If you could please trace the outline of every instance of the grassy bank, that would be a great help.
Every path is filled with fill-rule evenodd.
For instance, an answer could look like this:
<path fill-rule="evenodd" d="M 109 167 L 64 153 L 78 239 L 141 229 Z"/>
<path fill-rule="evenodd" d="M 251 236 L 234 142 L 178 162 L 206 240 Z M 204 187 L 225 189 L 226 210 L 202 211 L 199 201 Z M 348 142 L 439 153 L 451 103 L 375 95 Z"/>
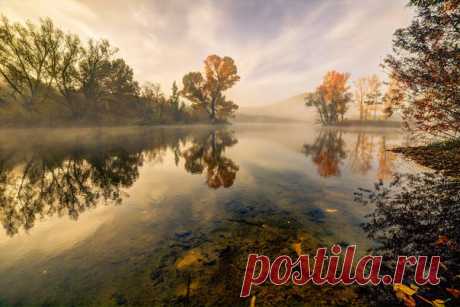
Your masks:
<path fill-rule="evenodd" d="M 404 155 L 422 165 L 438 171 L 442 172 L 446 175 L 456 177 L 460 177 L 460 139 L 450 140 L 450 141 L 435 143 L 426 146 L 408 147 L 403 147 L 392 149 L 391 151 L 404 154 Z"/>

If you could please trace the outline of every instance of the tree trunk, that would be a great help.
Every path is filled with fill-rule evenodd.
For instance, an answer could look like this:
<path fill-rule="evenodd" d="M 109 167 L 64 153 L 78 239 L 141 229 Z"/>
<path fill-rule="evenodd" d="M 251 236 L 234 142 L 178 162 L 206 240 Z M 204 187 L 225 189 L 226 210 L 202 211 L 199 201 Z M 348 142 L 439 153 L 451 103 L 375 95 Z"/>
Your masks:
<path fill-rule="evenodd" d="M 215 123 L 216 119 L 215 117 L 216 113 L 215 106 L 215 100 L 217 99 L 213 98 L 211 102 L 211 122 L 214 123 Z"/>

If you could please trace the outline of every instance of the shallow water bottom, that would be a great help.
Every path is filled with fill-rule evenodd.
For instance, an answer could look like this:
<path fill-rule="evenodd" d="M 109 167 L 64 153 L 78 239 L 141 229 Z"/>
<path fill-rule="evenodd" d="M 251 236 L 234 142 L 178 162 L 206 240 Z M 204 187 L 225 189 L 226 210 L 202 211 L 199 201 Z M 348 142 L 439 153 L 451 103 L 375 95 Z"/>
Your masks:
<path fill-rule="evenodd" d="M 251 298 L 239 298 L 247 257 L 249 253 L 264 254 L 273 257 L 284 254 L 296 257 L 299 252 L 308 254 L 323 246 L 356 244 L 361 255 L 373 245 L 360 225 L 372 208 L 359 205 L 353 201 L 353 193 L 360 187 L 368 187 L 378 180 L 388 180 L 394 172 L 412 169 L 413 165 L 385 149 L 404 143 L 400 131 L 392 129 L 324 129 L 303 125 L 237 125 L 228 127 L 77 129 L 1 132 L 0 162 L 0 215 L 4 230 L 0 236 L 0 300 L 3 305 L 26 306 L 157 306 L 247 306 L 251 303 L 264 306 L 299 305 L 367 305 L 365 297 L 355 287 L 277 286 L 264 285 L 253 289 Z"/>

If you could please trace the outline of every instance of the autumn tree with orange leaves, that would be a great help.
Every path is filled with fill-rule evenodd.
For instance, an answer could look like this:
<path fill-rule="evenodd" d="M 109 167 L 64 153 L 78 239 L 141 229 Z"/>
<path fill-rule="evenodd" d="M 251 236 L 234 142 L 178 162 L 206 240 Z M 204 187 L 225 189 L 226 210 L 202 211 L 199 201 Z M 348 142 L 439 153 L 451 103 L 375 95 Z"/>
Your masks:
<path fill-rule="evenodd" d="M 342 73 L 335 71 L 330 71 L 324 76 L 322 84 L 318 86 L 315 92 L 307 94 L 305 101 L 306 106 L 316 108 L 319 115 L 320 121 L 323 125 L 328 125 L 335 124 L 344 119 L 344 116 L 348 109 L 348 103 L 350 103 L 352 95 L 349 91 L 348 81 L 350 76 L 348 73 Z"/>
<path fill-rule="evenodd" d="M 212 123 L 226 121 L 228 117 L 232 117 L 239 106 L 227 98 L 222 94 L 240 80 L 237 69 L 233 59 L 229 57 L 220 57 L 216 55 L 209 55 L 204 62 L 204 74 L 197 72 L 190 72 L 183 77 L 183 89 L 180 94 L 191 101 L 194 108 L 197 109 L 206 110 Z"/>
<path fill-rule="evenodd" d="M 460 49 L 459 45 L 460 37 L 460 0 L 411 0 L 409 4 L 417 10 L 414 20 L 408 27 L 397 30 L 394 39 L 394 54 L 387 57 L 385 61 L 385 67 L 389 70 L 391 77 L 397 80 L 406 89 L 407 103 L 404 107 L 403 112 L 408 127 L 418 131 L 426 132 L 439 137 L 453 138 L 460 136 Z"/>

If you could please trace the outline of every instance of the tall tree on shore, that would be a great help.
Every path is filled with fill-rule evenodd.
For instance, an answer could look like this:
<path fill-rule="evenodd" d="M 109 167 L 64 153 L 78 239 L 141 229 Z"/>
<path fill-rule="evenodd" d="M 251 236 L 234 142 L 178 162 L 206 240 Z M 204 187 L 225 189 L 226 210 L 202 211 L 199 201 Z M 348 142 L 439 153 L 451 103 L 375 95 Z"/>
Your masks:
<path fill-rule="evenodd" d="M 348 73 L 342 73 L 335 71 L 330 71 L 324 76 L 322 84 L 318 86 L 315 92 L 307 94 L 305 101 L 306 107 L 315 107 L 317 110 L 320 118 L 320 122 L 324 125 L 336 124 L 339 120 L 343 121 L 344 115 L 348 109 L 348 104 L 351 100 L 351 94 L 349 91 L 348 81 L 350 76 Z"/>
<path fill-rule="evenodd" d="M 161 123 L 163 119 L 164 112 L 166 100 L 164 93 L 162 92 L 160 84 L 156 83 L 148 82 L 142 87 L 141 94 L 142 98 L 145 100 L 150 109 L 154 113 L 150 115 L 157 118 L 154 119 Z"/>
<path fill-rule="evenodd" d="M 170 100 L 166 100 L 160 89 L 151 88 L 142 91 L 134 77 L 134 70 L 121 58 L 114 57 L 119 49 L 112 47 L 107 40 L 90 40 L 86 43 L 82 43 L 78 35 L 64 32 L 55 26 L 50 19 L 42 19 L 37 25 L 29 21 L 22 23 L 11 23 L 3 15 L 0 19 L 0 120 L 3 124 L 27 124 L 63 124 L 69 121 L 75 123 L 88 123 L 93 122 L 114 124 L 122 122 L 135 123 L 171 123 L 175 121 L 195 120 L 180 101 L 178 86 L 174 84 Z M 214 100 L 220 107 L 213 108 L 219 118 L 233 112 L 232 102 L 225 99 L 224 95 L 216 95 Z M 216 68 L 219 72 L 217 83 L 223 81 L 219 78 L 228 74 L 228 65 L 223 65 Z M 218 89 L 225 89 L 229 86 L 226 78 Z M 212 72 L 212 64 L 207 64 L 207 69 Z"/>
<path fill-rule="evenodd" d="M 367 106 L 371 106 L 374 111 L 374 120 L 378 119 L 377 118 L 377 106 L 381 104 L 382 103 L 381 99 L 382 95 L 381 88 L 382 84 L 380 80 L 377 75 L 375 75 L 375 74 L 367 78 L 368 90 L 364 101 Z M 368 115 L 366 111 L 366 120 Z"/>
<path fill-rule="evenodd" d="M 29 108 L 35 105 L 38 101 L 47 96 L 52 89 L 54 77 L 51 71 L 55 60 L 51 55 L 56 54 L 62 42 L 63 33 L 54 26 L 53 22 L 49 19 L 42 19 L 38 27 L 29 21 L 24 25 L 17 23 L 11 24 L 5 16 L 1 16 L 0 23 L 0 75 L 5 81 L 17 96 L 21 97 L 25 106 Z"/>
<path fill-rule="evenodd" d="M 204 74 L 197 72 L 190 72 L 183 77 L 183 89 L 180 93 L 192 102 L 194 108 L 203 109 L 208 113 L 210 119 L 213 123 L 224 120 L 233 115 L 238 106 L 231 101 L 227 100 L 223 94 L 223 92 L 230 88 L 240 80 L 234 60 L 229 57 L 220 57 L 216 55 L 209 55 L 204 62 Z"/>
<path fill-rule="evenodd" d="M 182 119 L 183 112 L 185 107 L 181 101 L 180 96 L 180 92 L 176 83 L 176 81 L 174 81 L 172 85 L 171 92 L 171 94 L 168 100 L 171 110 L 172 115 L 174 120 L 178 121 Z"/>
<path fill-rule="evenodd" d="M 53 64 L 51 68 L 51 72 L 55 81 L 55 84 L 57 89 L 65 99 L 68 107 L 72 114 L 73 119 L 74 118 L 80 117 L 82 109 L 76 96 L 81 87 L 80 76 L 78 64 L 82 57 L 84 50 L 81 45 L 81 41 L 77 35 L 68 34 L 63 37 L 63 43 L 60 48 L 53 49 L 52 55 L 53 59 Z"/>
<path fill-rule="evenodd" d="M 384 108 L 383 112 L 386 118 L 390 118 L 394 113 L 395 110 L 400 108 L 403 103 L 404 103 L 406 94 L 405 96 L 404 90 L 400 82 L 394 78 L 390 78 L 383 100 Z"/>
<path fill-rule="evenodd" d="M 354 96 L 355 101 L 359 106 L 360 121 L 367 119 L 365 117 L 366 106 L 365 102 L 365 98 L 368 92 L 368 85 L 367 78 L 363 77 L 354 82 L 355 89 Z"/>
<path fill-rule="evenodd" d="M 385 59 L 385 66 L 390 70 L 390 74 L 408 90 L 408 102 L 406 106 L 405 119 L 416 130 L 429 133 L 433 135 L 447 137 L 457 137 L 460 133 L 460 49 L 459 45 L 460 37 L 460 2 L 456 0 L 412 0 L 408 3 L 415 8 L 415 18 L 407 28 L 396 30 L 393 42 L 394 54 L 389 56 Z"/>
<path fill-rule="evenodd" d="M 123 98 L 128 96 L 130 97 L 139 95 L 140 89 L 137 81 L 134 80 L 134 73 L 132 69 L 123 59 L 119 58 L 111 61 L 109 66 L 107 67 L 107 71 L 105 77 L 102 81 L 102 86 L 104 94 L 111 97 Z"/>
<path fill-rule="evenodd" d="M 83 58 L 79 66 L 81 74 L 81 87 L 86 99 L 90 100 L 94 102 L 99 102 L 104 95 L 104 90 L 103 81 L 109 73 L 111 64 L 110 62 L 112 58 L 118 51 L 115 47 L 114 49 L 107 40 L 95 41 L 89 39 L 88 46 L 84 52 Z"/>

